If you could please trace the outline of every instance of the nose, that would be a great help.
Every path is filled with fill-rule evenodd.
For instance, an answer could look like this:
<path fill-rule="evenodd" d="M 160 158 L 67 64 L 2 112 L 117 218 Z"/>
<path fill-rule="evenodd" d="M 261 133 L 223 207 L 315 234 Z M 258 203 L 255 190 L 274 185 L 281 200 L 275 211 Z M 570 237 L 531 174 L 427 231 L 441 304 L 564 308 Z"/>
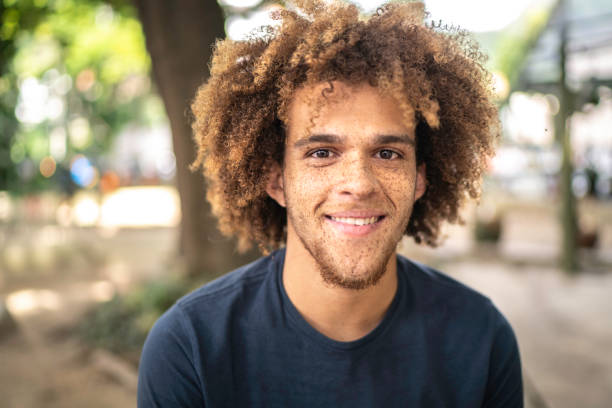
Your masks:
<path fill-rule="evenodd" d="M 341 173 L 336 186 L 337 192 L 344 196 L 352 196 L 356 198 L 365 198 L 375 193 L 379 185 L 377 178 L 369 161 L 364 157 L 359 156 L 348 159 L 340 166 Z"/>

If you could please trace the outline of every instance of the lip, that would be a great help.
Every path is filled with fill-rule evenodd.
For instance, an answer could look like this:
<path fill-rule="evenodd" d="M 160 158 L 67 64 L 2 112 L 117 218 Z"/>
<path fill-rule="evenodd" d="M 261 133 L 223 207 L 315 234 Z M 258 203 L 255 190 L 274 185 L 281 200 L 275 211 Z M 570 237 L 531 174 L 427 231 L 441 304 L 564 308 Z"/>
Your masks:
<path fill-rule="evenodd" d="M 328 214 L 324 217 L 326 223 L 332 227 L 336 231 L 344 235 L 352 237 L 361 237 L 366 236 L 378 229 L 382 223 L 386 218 L 383 213 L 371 211 L 347 211 L 343 212 L 340 212 Z M 332 215 L 335 218 L 364 218 L 379 217 L 378 221 L 372 224 L 362 225 L 356 225 L 344 223 L 331 219 Z"/>

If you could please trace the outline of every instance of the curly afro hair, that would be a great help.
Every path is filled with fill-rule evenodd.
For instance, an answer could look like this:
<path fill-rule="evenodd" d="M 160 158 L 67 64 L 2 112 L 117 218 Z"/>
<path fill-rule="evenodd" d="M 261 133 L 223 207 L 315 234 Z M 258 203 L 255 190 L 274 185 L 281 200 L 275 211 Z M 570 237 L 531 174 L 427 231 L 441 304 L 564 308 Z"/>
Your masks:
<path fill-rule="evenodd" d="M 490 76 L 484 67 L 485 58 L 466 31 L 425 22 L 427 15 L 421 2 L 392 3 L 379 8 L 373 15 L 364 17 L 354 5 L 318 0 L 298 0 L 292 7 L 272 14 L 279 24 L 262 28 L 259 34 L 244 41 L 222 40 L 216 43 L 208 81 L 200 87 L 192 105 L 194 137 L 199 151 L 191 170 L 202 169 L 208 183 L 207 197 L 223 234 L 237 236 L 240 249 L 247 249 L 255 241 L 264 253 L 283 244 L 286 232 L 286 210 L 269 197 L 265 191 L 268 171 L 273 162 L 282 163 L 288 106 L 295 91 L 302 87 L 324 82 L 341 81 L 350 85 L 367 83 L 394 97 L 411 121 L 416 119 L 417 162 L 426 164 L 427 191 L 416 203 L 406 231 L 417 242 L 437 246 L 443 221 L 460 223 L 459 209 L 468 197 L 479 198 L 482 175 L 500 130 L 496 107 L 493 102 Z"/>

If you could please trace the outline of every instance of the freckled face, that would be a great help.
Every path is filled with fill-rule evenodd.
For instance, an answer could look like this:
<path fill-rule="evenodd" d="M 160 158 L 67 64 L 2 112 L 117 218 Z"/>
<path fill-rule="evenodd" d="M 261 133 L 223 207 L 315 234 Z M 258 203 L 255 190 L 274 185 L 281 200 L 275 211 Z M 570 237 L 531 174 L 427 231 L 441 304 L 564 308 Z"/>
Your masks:
<path fill-rule="evenodd" d="M 286 208 L 288 217 L 287 246 L 300 246 L 308 252 L 318 266 L 324 281 L 344 288 L 361 289 L 375 284 L 383 275 L 408 224 L 414 202 L 425 192 L 424 167 L 417 170 L 415 157 L 414 124 L 406 124 L 396 101 L 392 97 L 383 95 L 375 88 L 368 85 L 349 86 L 335 81 L 334 91 L 322 97 L 321 92 L 328 84 L 307 87 L 297 91 L 288 111 L 289 120 L 283 168 L 279 175 L 278 190 L 269 194 Z M 314 114 L 316 104 L 323 102 L 318 114 Z"/>

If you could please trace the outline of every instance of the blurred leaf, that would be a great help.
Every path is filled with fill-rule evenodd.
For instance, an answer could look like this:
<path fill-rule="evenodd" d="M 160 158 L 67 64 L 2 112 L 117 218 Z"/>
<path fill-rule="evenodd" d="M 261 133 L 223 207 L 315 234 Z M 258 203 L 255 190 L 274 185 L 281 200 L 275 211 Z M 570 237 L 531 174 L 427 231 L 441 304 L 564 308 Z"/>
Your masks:
<path fill-rule="evenodd" d="M 19 162 L 24 159 L 32 160 L 37 169 L 39 162 L 48 152 L 50 130 L 60 127 L 68 128 L 73 118 L 84 117 L 90 125 L 90 139 L 68 137 L 65 157 L 59 157 L 58 166 L 68 167 L 73 154 L 84 154 L 94 160 L 108 150 L 114 138 L 126 124 L 146 124 L 165 119 L 165 110 L 151 108 L 159 99 L 153 92 L 150 79 L 150 60 L 146 51 L 143 33 L 131 3 L 126 0 L 25 0 L 17 2 L 0 0 L 0 13 L 3 28 L 0 32 L 0 153 L 4 151 L 21 159 L 0 163 L 0 189 L 23 193 L 54 184 L 37 172 L 31 177 L 23 178 L 24 172 L 19 170 Z M 27 97 L 21 87 L 27 79 L 32 84 L 31 77 L 36 79 L 37 93 Z M 25 157 L 19 157 L 22 150 L 18 143 L 25 147 Z M 67 188 L 65 184 L 56 184 L 57 188 Z M 15 115 L 20 103 L 21 115 Z M 29 121 L 35 123 L 20 123 L 19 119 Z M 30 108 L 30 114 L 23 116 Z"/>
<path fill-rule="evenodd" d="M 493 58 L 494 64 L 493 69 L 500 71 L 508 78 L 511 88 L 515 85 L 520 71 L 523 66 L 528 55 L 547 23 L 551 12 L 551 8 L 533 8 L 528 11 L 527 15 L 500 36 L 497 42 Z"/>
<path fill-rule="evenodd" d="M 128 352 L 140 349 L 149 331 L 157 319 L 181 297 L 189 291 L 190 285 L 184 281 L 167 279 L 148 283 L 124 296 L 116 295 L 113 299 L 94 308 L 83 320 L 79 329 L 82 336 L 87 342 L 97 347 L 105 348 L 115 352 Z"/>

